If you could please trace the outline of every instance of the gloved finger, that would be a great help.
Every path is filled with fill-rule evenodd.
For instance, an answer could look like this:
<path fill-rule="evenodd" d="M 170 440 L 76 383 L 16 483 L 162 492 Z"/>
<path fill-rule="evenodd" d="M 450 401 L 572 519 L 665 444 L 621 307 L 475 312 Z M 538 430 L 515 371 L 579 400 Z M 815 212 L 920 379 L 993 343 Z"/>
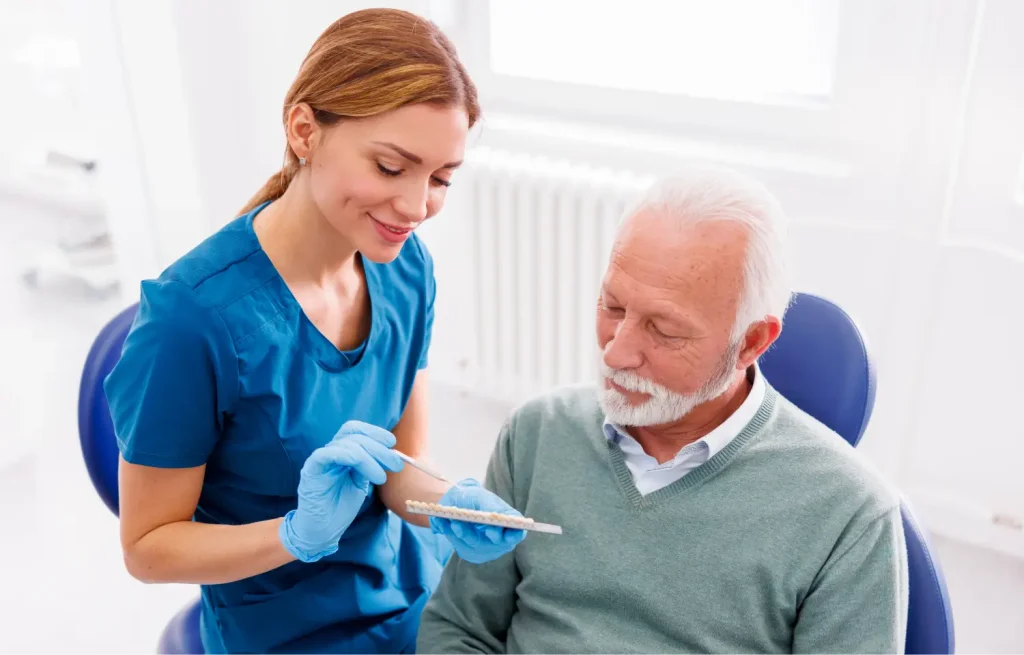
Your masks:
<path fill-rule="evenodd" d="M 477 493 L 479 497 L 478 503 L 484 511 L 494 512 L 506 515 L 515 516 L 523 516 L 518 511 L 500 497 L 491 492 L 481 488 Z"/>
<path fill-rule="evenodd" d="M 370 486 L 379 486 L 378 483 L 374 482 L 360 473 L 357 469 L 349 467 L 345 469 L 345 474 L 346 484 L 350 485 L 365 495 L 370 495 Z"/>
<path fill-rule="evenodd" d="M 449 522 L 448 526 L 453 536 L 457 539 L 464 541 L 467 533 L 467 526 L 462 522 L 453 520 Z"/>
<path fill-rule="evenodd" d="M 469 546 L 478 546 L 480 543 L 480 538 L 475 526 L 461 521 L 452 521 L 452 530 L 455 536 Z"/>
<path fill-rule="evenodd" d="M 491 498 L 480 498 L 477 504 L 481 511 L 492 512 L 506 516 L 510 516 L 522 518 L 523 516 L 519 511 L 500 500 L 496 495 Z"/>
<path fill-rule="evenodd" d="M 501 543 L 507 546 L 513 547 L 524 540 L 527 535 L 527 531 L 518 529 L 506 528 L 502 536 Z"/>
<path fill-rule="evenodd" d="M 437 517 L 431 517 L 429 520 L 431 528 L 434 532 L 442 535 L 450 541 L 454 541 L 455 537 L 451 528 L 451 522 L 450 520 Z"/>
<path fill-rule="evenodd" d="M 396 439 L 393 433 L 385 429 L 362 421 L 350 420 L 345 423 L 338 432 L 334 438 L 337 439 L 359 434 L 363 435 L 370 438 L 388 448 L 393 448 L 396 444 Z"/>
<path fill-rule="evenodd" d="M 482 527 L 481 532 L 486 540 L 493 544 L 498 544 L 504 542 L 503 528 L 495 526 L 488 526 L 486 527 Z"/>
<path fill-rule="evenodd" d="M 338 454 L 331 449 L 332 444 L 328 444 L 313 451 L 304 463 L 301 473 L 304 476 L 309 476 L 316 477 L 325 475 L 331 470 L 336 468 L 338 464 Z"/>
<path fill-rule="evenodd" d="M 342 442 L 333 442 L 324 448 L 334 467 L 339 468 L 346 468 L 354 481 L 360 486 L 359 481 L 356 476 L 360 476 L 367 481 L 375 485 L 382 485 L 387 479 L 387 475 L 384 469 L 373 456 L 358 444 Z"/>
<path fill-rule="evenodd" d="M 349 442 L 355 444 L 362 448 L 377 461 L 380 466 L 389 471 L 394 472 L 400 471 L 404 468 L 405 464 L 395 451 L 364 435 L 357 435 Z"/>
<path fill-rule="evenodd" d="M 465 538 L 455 533 L 455 526 L 460 523 L 446 519 L 432 518 L 432 528 L 439 534 L 446 538 L 456 549 L 460 553 L 465 552 L 466 548 L 474 548 L 475 544 L 468 543 Z"/>

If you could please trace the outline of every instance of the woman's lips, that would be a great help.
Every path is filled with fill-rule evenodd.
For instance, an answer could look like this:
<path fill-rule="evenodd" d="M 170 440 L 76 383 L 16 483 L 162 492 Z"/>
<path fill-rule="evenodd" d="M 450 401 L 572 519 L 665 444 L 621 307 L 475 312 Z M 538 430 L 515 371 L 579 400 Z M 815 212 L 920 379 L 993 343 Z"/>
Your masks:
<path fill-rule="evenodd" d="M 368 214 L 373 221 L 375 228 L 382 238 L 391 243 L 403 243 L 414 229 L 413 227 L 407 228 L 396 227 L 382 222 Z"/>

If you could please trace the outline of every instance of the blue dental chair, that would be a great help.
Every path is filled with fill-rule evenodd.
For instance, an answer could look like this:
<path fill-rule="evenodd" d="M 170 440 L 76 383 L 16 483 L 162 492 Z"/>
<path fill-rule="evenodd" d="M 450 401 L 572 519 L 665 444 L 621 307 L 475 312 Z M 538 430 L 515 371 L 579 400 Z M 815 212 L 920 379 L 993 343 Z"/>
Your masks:
<path fill-rule="evenodd" d="M 836 432 L 854 447 L 859 443 L 872 414 L 875 397 L 875 370 L 860 330 L 848 314 L 830 301 L 811 294 L 797 293 L 784 321 L 784 329 L 775 343 L 760 359 L 760 366 L 765 377 L 780 394 Z M 942 571 L 925 534 L 905 501 L 901 507 L 908 556 L 909 576 L 909 604 L 905 652 L 909 654 L 950 654 L 954 652 L 954 631 L 952 610 Z"/>
<path fill-rule="evenodd" d="M 117 516 L 119 507 L 117 478 L 119 456 L 108 406 L 103 389 L 103 382 L 119 358 L 123 344 L 137 312 L 137 305 L 133 305 L 114 317 L 101 331 L 92 345 L 85 364 L 80 385 L 78 408 L 79 438 L 87 470 L 95 489 L 106 506 Z M 158 643 L 158 652 L 166 654 L 200 654 L 204 652 L 199 633 L 199 603 L 198 599 L 177 613 L 166 626 Z"/>

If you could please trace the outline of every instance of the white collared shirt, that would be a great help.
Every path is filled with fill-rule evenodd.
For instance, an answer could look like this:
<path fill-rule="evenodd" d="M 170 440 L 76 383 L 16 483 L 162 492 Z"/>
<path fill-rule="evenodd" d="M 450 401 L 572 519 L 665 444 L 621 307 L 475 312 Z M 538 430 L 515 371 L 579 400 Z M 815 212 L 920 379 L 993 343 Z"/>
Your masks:
<path fill-rule="evenodd" d="M 706 462 L 730 443 L 747 425 L 754 417 L 762 404 L 766 393 L 765 381 L 756 363 L 752 368 L 753 382 L 750 392 L 740 407 L 721 424 L 699 440 L 684 447 L 673 459 L 661 464 L 645 452 L 641 446 L 625 429 L 605 421 L 604 426 L 605 436 L 619 447 L 636 486 L 641 494 L 646 495 L 671 484 Z"/>

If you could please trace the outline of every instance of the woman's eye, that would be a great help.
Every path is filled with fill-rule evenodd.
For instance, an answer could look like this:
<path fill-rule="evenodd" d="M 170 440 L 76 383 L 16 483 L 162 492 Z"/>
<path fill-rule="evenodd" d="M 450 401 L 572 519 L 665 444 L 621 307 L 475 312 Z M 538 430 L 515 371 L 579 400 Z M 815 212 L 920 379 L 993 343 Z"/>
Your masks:
<path fill-rule="evenodd" d="M 450 187 L 452 183 L 450 180 L 446 180 L 435 177 L 431 177 L 432 182 L 439 186 L 444 187 Z"/>
<path fill-rule="evenodd" d="M 387 167 L 379 163 L 377 165 L 378 170 L 383 174 L 390 177 L 398 176 L 402 171 L 400 170 L 394 170 Z"/>

